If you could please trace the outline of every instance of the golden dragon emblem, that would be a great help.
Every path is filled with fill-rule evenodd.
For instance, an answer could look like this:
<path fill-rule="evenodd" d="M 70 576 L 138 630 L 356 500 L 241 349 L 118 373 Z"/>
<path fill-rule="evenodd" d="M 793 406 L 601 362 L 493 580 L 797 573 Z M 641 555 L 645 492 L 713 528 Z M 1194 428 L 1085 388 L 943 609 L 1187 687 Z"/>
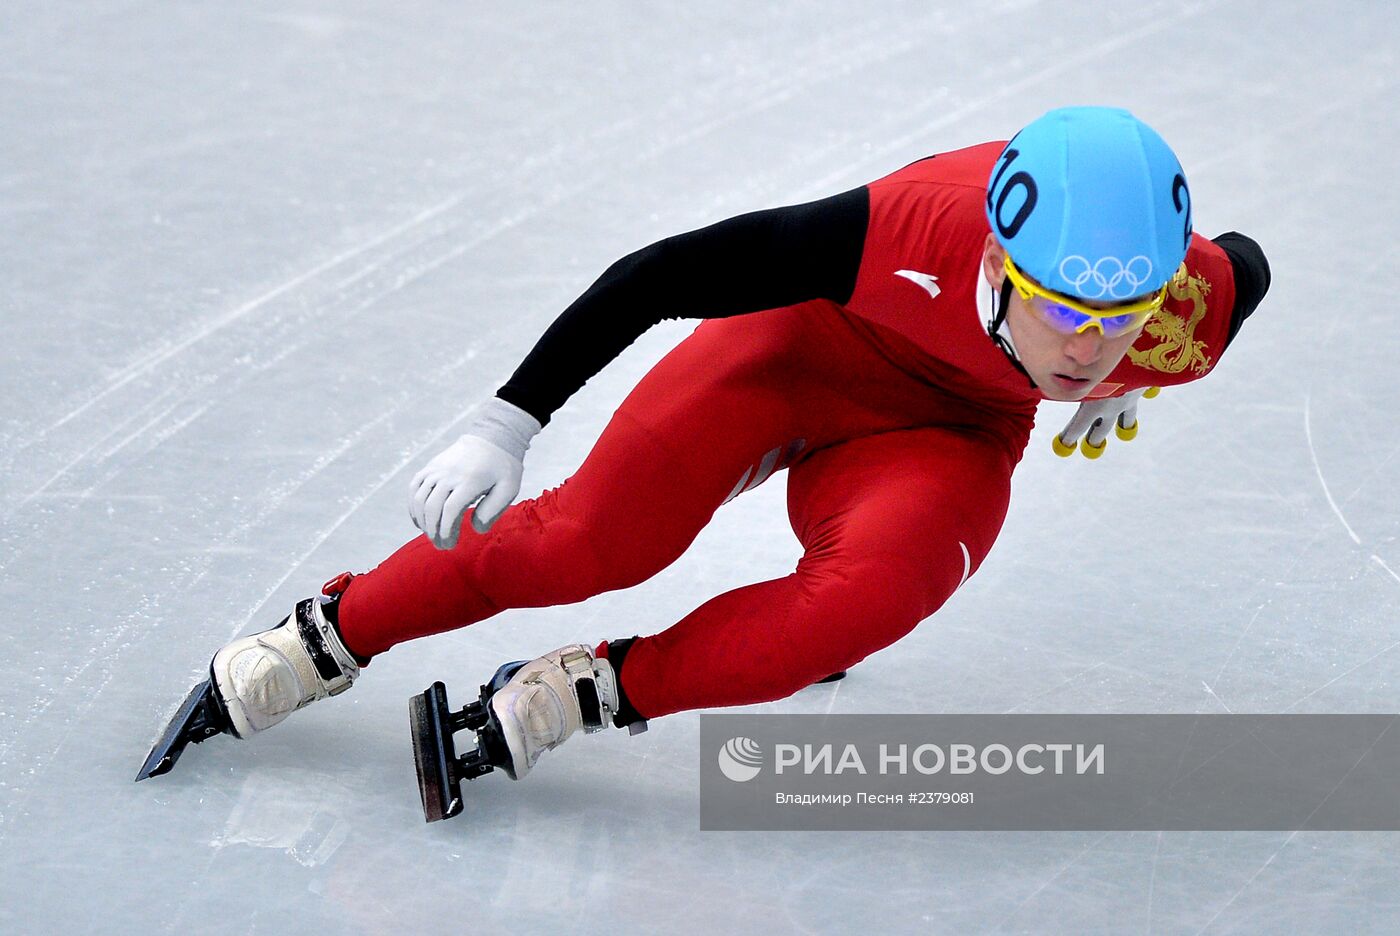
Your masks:
<path fill-rule="evenodd" d="M 1155 313 L 1144 328 L 1144 334 L 1159 341 L 1153 347 L 1145 349 L 1131 348 L 1128 352 L 1129 359 L 1136 365 L 1165 373 L 1176 374 L 1189 370 L 1197 374 L 1204 374 L 1211 366 L 1211 361 L 1205 350 L 1205 342 L 1195 340 L 1194 332 L 1207 313 L 1206 297 L 1210 291 L 1210 283 L 1202 277 L 1190 275 L 1184 262 L 1168 284 L 1168 296 L 1180 302 L 1190 302 L 1191 308 L 1189 316 L 1184 318 L 1164 307 Z"/>

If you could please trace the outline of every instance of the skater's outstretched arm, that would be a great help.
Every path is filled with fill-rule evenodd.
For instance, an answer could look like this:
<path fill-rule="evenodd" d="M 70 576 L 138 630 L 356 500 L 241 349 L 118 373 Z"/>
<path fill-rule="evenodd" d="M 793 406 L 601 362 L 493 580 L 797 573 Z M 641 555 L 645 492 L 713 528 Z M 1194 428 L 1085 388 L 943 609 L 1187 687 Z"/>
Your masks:
<path fill-rule="evenodd" d="M 549 327 L 529 355 L 497 395 L 532 415 L 543 426 L 565 401 L 650 327 L 665 319 L 729 317 L 824 298 L 843 304 L 853 293 L 860 266 L 869 214 L 869 191 L 863 187 L 810 203 L 744 214 L 692 232 L 664 239 L 617 261 Z"/>
<path fill-rule="evenodd" d="M 476 502 L 470 526 L 484 534 L 519 493 L 524 456 L 532 439 L 566 400 L 651 326 L 667 318 L 721 318 L 820 299 L 846 302 L 855 289 L 869 218 L 869 192 L 864 187 L 811 203 L 750 213 L 661 241 L 618 260 L 551 325 L 506 385 L 477 410 L 462 437 L 416 474 L 411 483 L 410 514 L 416 526 L 441 550 L 455 547 L 464 514 Z"/>

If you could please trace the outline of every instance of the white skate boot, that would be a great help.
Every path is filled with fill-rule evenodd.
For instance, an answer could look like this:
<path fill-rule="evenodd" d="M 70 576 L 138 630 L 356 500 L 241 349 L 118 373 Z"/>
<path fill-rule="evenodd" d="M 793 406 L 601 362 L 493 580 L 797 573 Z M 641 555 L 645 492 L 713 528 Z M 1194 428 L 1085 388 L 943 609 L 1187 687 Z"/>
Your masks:
<path fill-rule="evenodd" d="M 425 818 L 429 822 L 450 818 L 463 812 L 462 782 L 476 779 L 499 768 L 516 781 L 527 775 L 543 752 L 557 747 L 577 731 L 596 732 L 613 722 L 635 735 L 647 730 L 647 724 L 621 690 L 612 659 L 595 657 L 589 647 L 575 643 L 533 660 L 504 664 L 482 688 L 480 698 L 454 712 L 449 705 L 445 686 L 440 681 L 410 699 L 410 721 L 415 762 Z M 476 747 L 458 755 L 453 734 L 469 730 L 475 733 Z M 621 665 L 634 638 L 609 642 L 609 656 Z"/>
<path fill-rule="evenodd" d="M 619 707 L 616 677 L 608 659 L 597 659 L 588 647 L 576 644 L 564 647 L 521 665 L 488 701 L 491 717 L 510 755 L 500 767 L 514 780 L 522 779 L 533 767 L 543 752 L 557 747 L 581 728 L 590 733 L 602 730 L 610 724 Z"/>
<path fill-rule="evenodd" d="M 312 702 L 347 690 L 358 676 L 360 667 L 323 611 L 332 598 L 316 597 L 298 602 L 292 614 L 270 630 L 234 640 L 216 653 L 209 667 L 214 690 L 235 736 L 245 739 L 280 722 L 292 712 Z"/>

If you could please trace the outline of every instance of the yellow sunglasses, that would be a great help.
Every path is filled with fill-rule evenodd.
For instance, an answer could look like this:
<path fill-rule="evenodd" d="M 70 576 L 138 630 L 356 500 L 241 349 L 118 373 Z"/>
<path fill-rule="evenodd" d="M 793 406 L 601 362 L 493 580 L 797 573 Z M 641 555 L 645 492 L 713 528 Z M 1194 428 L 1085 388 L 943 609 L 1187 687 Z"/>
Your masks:
<path fill-rule="evenodd" d="M 1105 338 L 1119 337 L 1132 331 L 1160 309 L 1164 303 L 1167 289 L 1165 285 L 1155 293 L 1139 301 L 1104 309 L 1093 308 L 1071 298 L 1051 291 L 1032 281 L 1016 267 L 1010 256 L 1005 255 L 1004 268 L 1010 282 L 1030 307 L 1052 328 L 1065 334 L 1081 334 L 1096 327 Z"/>

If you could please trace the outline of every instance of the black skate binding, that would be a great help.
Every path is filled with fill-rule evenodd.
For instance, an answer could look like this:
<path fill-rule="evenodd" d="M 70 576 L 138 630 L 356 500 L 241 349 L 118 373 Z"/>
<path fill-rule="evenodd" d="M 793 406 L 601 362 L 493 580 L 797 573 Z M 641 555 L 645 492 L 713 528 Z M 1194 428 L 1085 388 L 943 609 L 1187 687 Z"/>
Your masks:
<path fill-rule="evenodd" d="M 410 699 L 410 717 L 415 763 L 425 819 L 429 822 L 451 818 L 462 812 L 464 805 L 461 790 L 461 781 L 475 779 L 509 763 L 509 753 L 496 720 L 489 708 L 489 700 L 526 662 L 518 661 L 501 666 L 488 684 L 481 686 L 481 697 L 455 713 L 450 710 L 444 684 L 439 681 Z M 477 734 L 477 747 L 459 757 L 456 753 L 453 733 L 470 729 Z"/>

